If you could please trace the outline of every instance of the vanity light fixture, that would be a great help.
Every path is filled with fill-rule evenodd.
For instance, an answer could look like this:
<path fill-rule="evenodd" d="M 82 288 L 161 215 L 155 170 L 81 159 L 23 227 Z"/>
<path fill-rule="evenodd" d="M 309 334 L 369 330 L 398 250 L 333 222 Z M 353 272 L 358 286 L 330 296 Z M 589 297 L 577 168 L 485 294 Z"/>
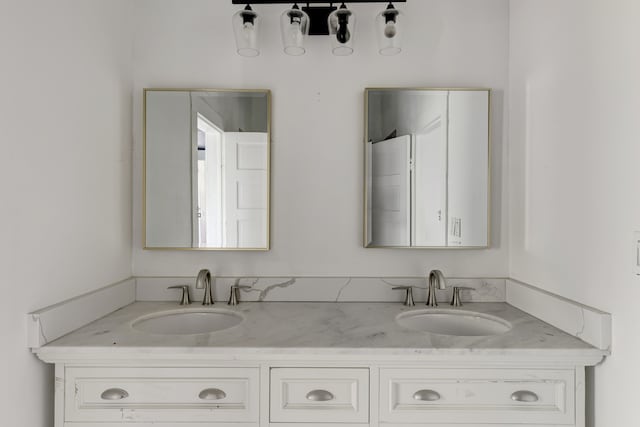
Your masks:
<path fill-rule="evenodd" d="M 332 51 L 335 56 L 345 56 L 353 54 L 353 36 L 355 32 L 355 16 L 352 11 L 348 9 L 344 3 L 342 3 L 339 9 L 334 10 L 328 17 L 329 35 L 331 36 L 332 44 Z"/>
<path fill-rule="evenodd" d="M 298 56 L 303 55 L 306 51 L 304 43 L 309 33 L 309 15 L 300 9 L 297 4 L 294 4 L 292 8 L 284 11 L 281 16 L 281 32 L 284 50 L 287 55 Z"/>
<path fill-rule="evenodd" d="M 402 13 L 395 8 L 390 1 L 386 9 L 378 14 L 376 18 L 376 32 L 378 37 L 379 53 L 386 56 L 395 55 L 401 52 L 402 49 L 401 44 L 402 28 L 399 21 L 401 19 Z"/>
<path fill-rule="evenodd" d="M 260 52 L 258 45 L 258 34 L 260 21 L 260 17 L 251 7 L 248 3 L 245 8 L 234 14 L 232 20 L 238 55 L 249 57 L 259 56 Z"/>
<path fill-rule="evenodd" d="M 356 17 L 353 11 L 347 7 L 346 3 L 388 3 L 386 9 L 379 13 L 375 19 L 379 53 L 383 55 L 394 55 L 401 52 L 401 28 L 399 22 L 402 15 L 388 0 L 352 0 L 340 3 L 339 7 L 334 6 L 333 2 L 322 0 L 310 0 L 302 2 L 307 5 L 301 8 L 295 3 L 281 14 L 280 27 L 284 51 L 288 55 L 297 56 L 302 55 L 306 52 L 305 43 L 308 35 L 329 35 L 331 39 L 332 53 L 337 56 L 345 56 L 354 52 L 353 43 L 355 32 Z M 238 54 L 249 57 L 259 56 L 259 26 L 260 16 L 251 8 L 251 4 L 292 4 L 291 0 L 232 0 L 232 4 L 246 4 L 245 8 L 234 15 L 233 24 Z M 396 3 L 403 3 L 408 0 L 397 0 Z"/>

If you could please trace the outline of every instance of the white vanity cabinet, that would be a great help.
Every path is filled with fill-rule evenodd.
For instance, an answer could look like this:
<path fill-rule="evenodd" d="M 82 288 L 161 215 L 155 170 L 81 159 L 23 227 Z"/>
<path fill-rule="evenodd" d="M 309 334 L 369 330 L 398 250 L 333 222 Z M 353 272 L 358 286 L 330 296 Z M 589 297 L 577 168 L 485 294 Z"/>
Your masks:
<path fill-rule="evenodd" d="M 253 364 L 240 364 L 229 361 L 209 364 L 190 361 L 180 364 L 168 359 L 166 364 L 156 360 L 151 364 L 133 363 L 128 366 L 119 361 L 112 364 L 80 365 L 60 363 L 56 365 L 56 427 L 206 427 L 363 427 L 367 426 L 382 427 L 469 427 L 481 425 L 485 427 L 584 427 L 584 366 L 532 367 L 486 363 L 450 364 L 411 361 L 404 363 L 362 361 L 308 360 L 283 363 L 272 360 L 257 361 Z"/>
<path fill-rule="evenodd" d="M 493 336 L 464 337 L 430 334 L 399 326 L 395 318 L 406 309 L 396 303 L 274 303 L 240 304 L 235 310 L 245 319 L 234 327 L 209 334 L 161 335 L 135 330 L 131 323 L 162 311 L 174 312 L 175 306 L 169 303 L 137 302 L 34 351 L 42 361 L 55 364 L 55 427 L 585 427 L 585 367 L 600 364 L 609 351 L 597 349 L 504 303 L 472 306 L 478 312 L 498 316 L 514 326 L 510 332 Z"/>

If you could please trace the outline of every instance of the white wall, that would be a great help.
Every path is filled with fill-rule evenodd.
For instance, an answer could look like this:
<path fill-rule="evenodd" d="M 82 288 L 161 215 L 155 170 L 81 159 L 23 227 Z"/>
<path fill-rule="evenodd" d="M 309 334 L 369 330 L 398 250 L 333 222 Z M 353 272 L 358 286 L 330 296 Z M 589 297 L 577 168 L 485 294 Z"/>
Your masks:
<path fill-rule="evenodd" d="M 595 404 L 591 418 L 597 427 L 634 427 L 638 425 L 636 390 L 640 374 L 640 342 L 638 338 L 640 279 L 632 270 L 635 253 L 632 245 L 633 231 L 640 230 L 640 169 L 637 164 L 640 159 L 640 48 L 640 3 L 635 0 L 516 0 L 511 3 L 510 63 L 511 79 L 509 166 L 510 276 L 613 314 L 613 355 L 595 370 Z"/>
<path fill-rule="evenodd" d="M 43 0 L 3 1 L 0 16 L 0 143 L 3 151 L 0 157 L 0 268 L 1 276 L 0 321 L 2 382 L 0 400 L 1 425 L 21 427 L 43 427 L 53 425 L 53 370 L 30 354 L 26 346 L 25 313 L 131 276 L 131 118 L 131 53 L 130 8 L 127 1 L 69 0 L 51 1 Z"/>
<path fill-rule="evenodd" d="M 373 31 L 373 19 L 384 5 L 353 5 L 358 21 L 354 55 L 347 57 L 331 56 L 328 37 L 311 38 L 306 56 L 292 58 L 282 52 L 278 24 L 284 6 L 254 6 L 255 10 L 264 14 L 264 41 L 261 55 L 256 58 L 244 58 L 236 55 L 231 26 L 231 15 L 241 7 L 225 2 L 190 0 L 188 8 L 181 0 L 140 0 L 135 3 L 134 92 L 134 274 L 146 276 L 167 275 L 193 275 L 199 268 L 206 267 L 216 274 L 235 275 L 348 275 L 352 276 L 421 275 L 429 268 L 440 267 L 446 274 L 460 277 L 505 276 L 507 271 L 506 210 L 503 187 L 503 130 L 504 100 L 508 77 L 508 0 L 442 0 L 416 1 L 396 5 L 406 12 L 406 45 L 403 53 L 395 57 L 378 56 Z M 267 88 L 273 90 L 272 213 L 272 250 L 265 253 L 142 251 L 141 182 L 141 100 L 143 87 Z M 493 143 L 492 248 L 488 250 L 464 250 L 446 251 L 363 249 L 362 243 L 364 88 L 377 86 L 488 87 L 493 89 Z"/>

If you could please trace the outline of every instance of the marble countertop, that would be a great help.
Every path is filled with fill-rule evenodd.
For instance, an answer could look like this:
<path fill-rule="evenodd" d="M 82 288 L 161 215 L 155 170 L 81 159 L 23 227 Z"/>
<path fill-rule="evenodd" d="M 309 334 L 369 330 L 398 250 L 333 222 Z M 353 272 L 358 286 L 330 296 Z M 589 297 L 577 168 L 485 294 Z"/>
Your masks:
<path fill-rule="evenodd" d="M 606 353 L 506 303 L 466 303 L 460 310 L 475 311 L 497 316 L 511 323 L 513 328 L 502 335 L 467 337 L 441 335 L 405 329 L 395 322 L 396 316 L 402 312 L 425 309 L 423 303 L 409 308 L 397 303 L 244 302 L 234 308 L 220 302 L 208 308 L 195 303 L 185 309 L 174 302 L 135 302 L 54 341 L 34 351 L 43 361 L 52 362 L 83 358 L 131 358 L 139 355 L 146 358 L 177 357 L 187 355 L 191 357 L 248 358 L 317 356 L 378 360 L 388 357 L 427 358 L 449 360 L 474 356 L 495 358 L 516 356 L 533 360 L 560 361 L 579 361 L 584 364 L 597 364 Z M 131 324 L 138 318 L 152 313 L 177 309 L 200 310 L 220 309 L 240 312 L 246 320 L 231 328 L 206 334 L 188 335 L 166 335 L 145 333 L 132 328 Z M 449 309 L 448 304 L 440 307 Z"/>

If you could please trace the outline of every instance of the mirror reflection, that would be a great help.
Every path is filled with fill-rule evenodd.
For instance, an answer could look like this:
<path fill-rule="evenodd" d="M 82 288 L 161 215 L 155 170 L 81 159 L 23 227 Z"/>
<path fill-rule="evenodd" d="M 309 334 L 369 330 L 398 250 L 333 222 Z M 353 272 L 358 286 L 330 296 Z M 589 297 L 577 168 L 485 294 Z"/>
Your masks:
<path fill-rule="evenodd" d="M 365 129 L 365 247 L 488 247 L 489 143 L 489 105 L 490 91 L 485 89 L 366 89 L 365 98 L 367 111 Z"/>
<path fill-rule="evenodd" d="M 270 92 L 265 90 L 250 91 L 238 90 L 179 90 L 145 89 L 145 118 L 145 248 L 214 249 L 269 249 L 269 156 L 270 134 Z"/>

